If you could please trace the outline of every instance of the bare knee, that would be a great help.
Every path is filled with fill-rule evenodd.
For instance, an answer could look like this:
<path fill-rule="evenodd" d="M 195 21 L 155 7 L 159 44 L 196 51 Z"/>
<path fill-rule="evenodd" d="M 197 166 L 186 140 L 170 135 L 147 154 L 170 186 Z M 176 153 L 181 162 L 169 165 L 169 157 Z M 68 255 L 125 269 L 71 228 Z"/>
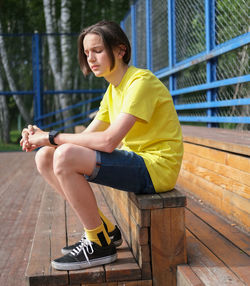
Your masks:
<path fill-rule="evenodd" d="M 44 174 L 42 173 L 47 172 L 52 169 L 53 159 L 55 148 L 45 146 L 37 151 L 35 158 L 36 165 L 39 172 L 39 173 Z"/>
<path fill-rule="evenodd" d="M 60 176 L 64 175 L 69 172 L 71 168 L 70 168 L 72 160 L 72 153 L 71 151 L 74 146 L 73 144 L 67 143 L 60 146 L 55 150 L 53 163 L 53 167 L 54 173 L 56 176 Z"/>

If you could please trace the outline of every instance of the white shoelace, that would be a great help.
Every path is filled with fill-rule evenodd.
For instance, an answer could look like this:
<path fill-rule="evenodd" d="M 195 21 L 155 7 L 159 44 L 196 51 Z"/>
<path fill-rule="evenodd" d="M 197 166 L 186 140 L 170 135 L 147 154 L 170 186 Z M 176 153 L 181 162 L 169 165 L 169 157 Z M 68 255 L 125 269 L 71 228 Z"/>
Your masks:
<path fill-rule="evenodd" d="M 80 241 L 81 243 L 81 244 L 72 250 L 71 253 L 74 256 L 76 256 L 82 251 L 87 261 L 89 262 L 88 254 L 93 254 L 94 250 L 92 246 L 92 242 L 86 238 L 84 237 L 82 237 Z"/>

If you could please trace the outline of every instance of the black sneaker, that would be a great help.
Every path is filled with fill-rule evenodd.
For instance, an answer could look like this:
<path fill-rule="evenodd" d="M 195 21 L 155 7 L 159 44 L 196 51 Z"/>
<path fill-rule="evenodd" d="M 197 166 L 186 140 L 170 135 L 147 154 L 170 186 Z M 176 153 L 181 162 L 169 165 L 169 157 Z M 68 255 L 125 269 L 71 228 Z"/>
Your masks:
<path fill-rule="evenodd" d="M 115 225 L 115 229 L 111 232 L 108 233 L 109 237 L 116 247 L 119 247 L 122 243 L 123 242 L 120 229 Z M 66 255 L 67 254 L 71 252 L 74 249 L 79 246 L 80 246 L 81 242 L 86 239 L 85 234 L 84 232 L 81 239 L 81 240 L 72 245 L 68 246 L 65 247 L 61 249 L 62 254 Z M 104 225 L 105 229 L 107 230 L 105 223 Z"/>
<path fill-rule="evenodd" d="M 81 244 L 72 251 L 66 255 L 51 262 L 53 268 L 60 270 L 78 270 L 88 268 L 95 266 L 111 263 L 117 259 L 116 247 L 112 242 L 106 246 L 100 246 L 97 244 L 86 239 L 82 239 Z"/>

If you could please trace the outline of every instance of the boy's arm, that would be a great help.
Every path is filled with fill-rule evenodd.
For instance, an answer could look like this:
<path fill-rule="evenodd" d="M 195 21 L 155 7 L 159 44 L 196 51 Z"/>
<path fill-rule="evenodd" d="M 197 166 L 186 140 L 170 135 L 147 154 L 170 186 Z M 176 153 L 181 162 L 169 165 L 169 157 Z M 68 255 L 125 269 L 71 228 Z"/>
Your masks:
<path fill-rule="evenodd" d="M 54 138 L 54 142 L 59 145 L 70 143 L 96 150 L 107 152 L 112 152 L 119 144 L 124 137 L 129 131 L 133 126 L 136 121 L 136 117 L 130 114 L 124 113 L 120 113 L 115 121 L 111 125 L 107 126 L 107 123 L 95 119 L 93 123 L 82 133 L 74 134 L 61 133 Z M 30 144 L 38 146 L 45 146 L 43 145 L 52 146 L 49 142 L 48 136 L 48 132 L 45 132 L 40 129 L 36 127 L 33 134 L 29 134 L 29 140 Z"/>

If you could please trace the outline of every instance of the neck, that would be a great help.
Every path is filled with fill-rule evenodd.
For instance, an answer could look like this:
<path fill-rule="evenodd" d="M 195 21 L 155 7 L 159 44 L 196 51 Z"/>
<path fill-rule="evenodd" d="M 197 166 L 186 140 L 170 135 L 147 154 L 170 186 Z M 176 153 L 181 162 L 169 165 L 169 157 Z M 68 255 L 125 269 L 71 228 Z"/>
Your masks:
<path fill-rule="evenodd" d="M 128 65 L 123 63 L 122 64 L 115 67 L 109 75 L 110 76 L 105 77 L 105 78 L 108 82 L 116 87 L 119 85 L 126 72 L 128 68 Z"/>

